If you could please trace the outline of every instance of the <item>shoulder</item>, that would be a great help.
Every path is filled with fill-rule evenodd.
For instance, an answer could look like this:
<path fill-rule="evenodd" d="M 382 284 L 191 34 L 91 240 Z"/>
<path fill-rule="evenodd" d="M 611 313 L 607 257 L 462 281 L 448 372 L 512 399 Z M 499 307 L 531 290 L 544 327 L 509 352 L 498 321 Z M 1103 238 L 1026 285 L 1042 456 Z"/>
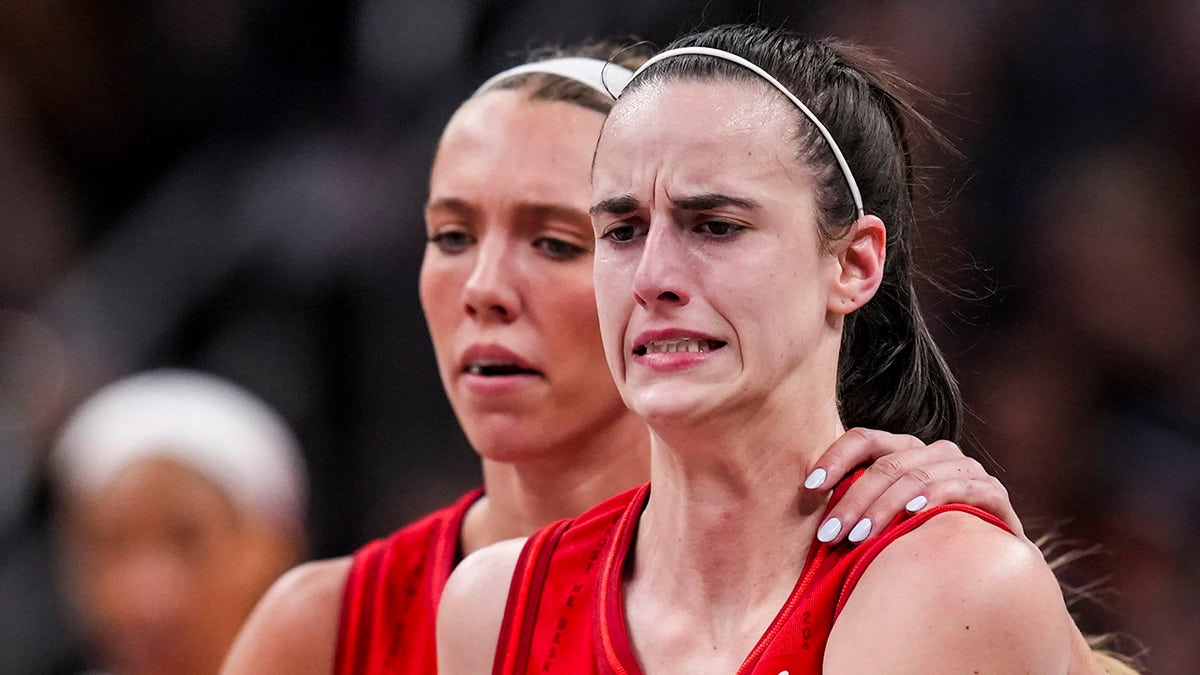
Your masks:
<path fill-rule="evenodd" d="M 448 674 L 490 672 L 507 602 L 512 577 L 525 544 L 526 539 L 512 539 L 488 546 L 469 555 L 455 568 L 444 589 L 438 611 L 437 636 L 439 671 Z"/>
<path fill-rule="evenodd" d="M 887 546 L 865 571 L 831 630 L 825 660 L 829 672 L 877 671 L 883 663 L 901 672 L 928 667 L 933 662 L 947 672 L 991 671 L 1066 672 L 1075 630 L 1053 573 L 1036 547 L 974 516 L 959 511 L 940 514 Z"/>
<path fill-rule="evenodd" d="M 467 556 L 455 569 L 448 581 L 442 603 L 457 601 L 459 595 L 471 597 L 480 592 L 493 590 L 502 586 L 506 591 L 527 539 L 519 538 L 504 541 L 485 547 Z M 449 598 L 445 596 L 450 594 L 455 594 Z"/>
<path fill-rule="evenodd" d="M 332 671 L 343 590 L 352 562 L 351 557 L 333 559 L 304 563 L 287 572 L 276 581 L 256 606 L 236 639 L 222 670 L 223 674 L 276 672 L 283 673 L 319 673 L 325 675 Z"/>

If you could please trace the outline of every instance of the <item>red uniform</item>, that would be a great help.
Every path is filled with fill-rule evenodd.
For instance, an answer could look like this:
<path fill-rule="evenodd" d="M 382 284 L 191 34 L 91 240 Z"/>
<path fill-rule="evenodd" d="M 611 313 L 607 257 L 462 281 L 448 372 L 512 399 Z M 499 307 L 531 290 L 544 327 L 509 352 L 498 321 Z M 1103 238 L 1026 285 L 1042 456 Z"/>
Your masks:
<path fill-rule="evenodd" d="M 343 593 L 334 667 L 335 675 L 368 675 L 426 673 L 436 673 L 435 622 L 437 606 L 447 579 L 460 557 L 460 532 L 466 512 L 483 494 L 481 489 L 465 495 L 451 506 L 435 512 L 397 531 L 388 537 L 371 542 L 355 552 Z"/>
<path fill-rule="evenodd" d="M 642 673 L 631 649 L 621 598 L 622 570 L 630 554 L 637 523 L 649 493 L 648 484 L 610 499 L 577 518 L 550 525 L 529 539 L 518 561 L 504 617 L 493 673 L 503 675 L 522 673 L 618 674 L 633 675 Z M 785 671 L 793 675 L 821 672 L 825 646 L 832 624 L 867 565 L 892 541 L 937 514 L 949 510 L 966 511 L 1007 530 L 999 519 L 968 505 L 944 505 L 912 515 L 900 515 L 875 538 L 857 546 L 842 543 L 834 547 L 813 541 L 805 566 L 789 598 L 741 666 L 738 673 L 776 675 Z M 830 503 L 840 498 L 852 480 L 839 484 Z"/>

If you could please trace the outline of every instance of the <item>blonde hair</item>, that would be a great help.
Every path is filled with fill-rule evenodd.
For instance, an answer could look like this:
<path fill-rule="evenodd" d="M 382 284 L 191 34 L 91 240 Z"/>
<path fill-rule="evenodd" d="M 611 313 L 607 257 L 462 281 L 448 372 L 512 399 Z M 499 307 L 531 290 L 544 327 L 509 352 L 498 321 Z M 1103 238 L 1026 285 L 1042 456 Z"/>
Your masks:
<path fill-rule="evenodd" d="M 1140 671 L 1137 670 L 1121 656 L 1113 653 L 1106 650 L 1093 647 L 1092 653 L 1093 659 L 1103 670 L 1108 675 L 1140 675 Z"/>

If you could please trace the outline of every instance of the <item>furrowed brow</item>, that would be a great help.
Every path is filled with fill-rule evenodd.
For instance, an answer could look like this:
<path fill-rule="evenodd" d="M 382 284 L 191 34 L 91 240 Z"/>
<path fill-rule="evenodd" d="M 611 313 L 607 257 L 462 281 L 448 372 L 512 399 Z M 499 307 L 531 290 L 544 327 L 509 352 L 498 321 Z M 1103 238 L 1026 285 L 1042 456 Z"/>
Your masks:
<path fill-rule="evenodd" d="M 679 209 L 697 211 L 703 211 L 725 206 L 732 206 L 749 210 L 757 208 L 758 204 L 750 200 L 719 193 L 707 193 L 698 195 L 689 196 L 672 199 L 672 203 Z"/>
<path fill-rule="evenodd" d="M 602 200 L 594 205 L 589 210 L 589 214 L 594 215 L 605 213 L 612 215 L 622 215 L 634 212 L 640 207 L 639 202 L 631 195 L 623 195 Z"/>

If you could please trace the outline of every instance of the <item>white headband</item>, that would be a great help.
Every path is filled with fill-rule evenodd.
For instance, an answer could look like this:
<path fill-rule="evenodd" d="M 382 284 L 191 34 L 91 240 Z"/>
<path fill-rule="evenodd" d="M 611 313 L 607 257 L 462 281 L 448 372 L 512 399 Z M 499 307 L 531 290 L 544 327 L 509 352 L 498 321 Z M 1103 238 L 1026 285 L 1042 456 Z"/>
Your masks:
<path fill-rule="evenodd" d="M 193 371 L 166 369 L 139 374 L 106 386 L 80 406 L 63 428 L 51 457 L 54 474 L 69 489 L 88 496 L 105 487 L 122 469 L 141 461 L 158 457 L 174 460 L 201 473 L 223 489 L 236 505 L 265 515 L 298 533 L 303 533 L 307 481 L 298 443 L 280 416 L 256 396 L 241 387 L 211 375 Z"/>
<path fill-rule="evenodd" d="M 566 78 L 585 85 L 608 97 L 613 97 L 623 89 L 633 76 L 632 71 L 615 63 L 599 59 L 584 57 L 561 57 L 527 63 L 503 71 L 493 76 L 478 87 L 475 93 L 480 93 L 500 81 L 524 74 L 548 74 Z"/>
<path fill-rule="evenodd" d="M 810 120 L 817 128 L 829 145 L 849 187 L 859 217 L 865 215 L 861 195 L 855 179 L 850 168 L 833 136 L 813 112 L 786 87 L 761 67 L 742 57 L 726 51 L 712 48 L 695 46 L 672 49 L 660 53 L 649 59 L 638 68 L 629 79 L 634 79 L 650 66 L 660 61 L 677 56 L 688 55 L 710 56 L 731 62 L 750 70 L 768 82 L 791 100 Z"/>

